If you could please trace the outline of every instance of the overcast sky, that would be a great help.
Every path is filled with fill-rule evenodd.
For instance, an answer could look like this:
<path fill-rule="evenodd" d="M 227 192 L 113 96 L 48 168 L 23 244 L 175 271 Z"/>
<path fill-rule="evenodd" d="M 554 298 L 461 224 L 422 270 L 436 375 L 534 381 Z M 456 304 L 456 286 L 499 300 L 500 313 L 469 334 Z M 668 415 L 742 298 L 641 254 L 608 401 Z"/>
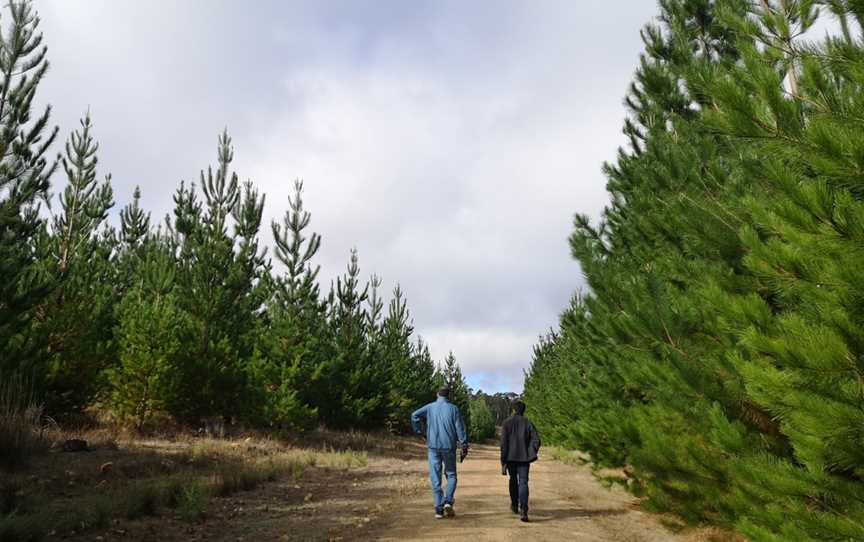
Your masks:
<path fill-rule="evenodd" d="M 65 138 L 89 107 L 99 142 L 101 173 L 112 172 L 118 210 L 130 200 L 134 185 L 141 185 L 144 205 L 160 220 L 172 207 L 171 195 L 181 180 L 197 181 L 199 171 L 215 161 L 217 136 L 226 125 L 235 144 L 235 170 L 267 194 L 266 221 L 283 216 L 294 178 L 304 178 L 312 228 L 324 237 L 318 260 L 324 289 L 345 268 L 351 246 L 358 248 L 362 273 L 380 275 L 388 292 L 398 281 L 406 292 L 417 332 L 427 340 L 438 361 L 452 348 L 471 385 L 486 391 L 519 391 L 538 335 L 551 328 L 583 278 L 566 244 L 575 212 L 597 216 L 607 200 L 601 166 L 625 141 L 620 131 L 625 112 L 621 103 L 641 51 L 639 29 L 656 14 L 655 0 L 505 1 L 365 1 L 253 2 L 204 0 L 36 0 L 52 67 L 38 98 L 54 106 L 53 120 Z"/>

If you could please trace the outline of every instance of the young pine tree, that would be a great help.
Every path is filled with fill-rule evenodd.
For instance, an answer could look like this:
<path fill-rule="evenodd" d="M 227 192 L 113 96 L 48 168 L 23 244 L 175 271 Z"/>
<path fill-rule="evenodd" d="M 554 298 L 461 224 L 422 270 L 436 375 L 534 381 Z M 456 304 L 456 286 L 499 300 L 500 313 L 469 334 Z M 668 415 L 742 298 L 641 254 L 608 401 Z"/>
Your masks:
<path fill-rule="evenodd" d="M 137 269 L 137 281 L 124 296 L 117 309 L 118 323 L 115 334 L 118 345 L 119 365 L 108 371 L 111 393 L 109 402 L 112 413 L 120 423 L 129 424 L 140 430 L 170 414 L 172 406 L 180 401 L 178 395 L 184 393 L 182 379 L 185 364 L 189 361 L 186 354 L 187 342 L 194 339 L 192 321 L 181 308 L 177 297 L 176 266 L 169 243 L 160 238 L 155 238 L 142 249 L 142 260 Z"/>
<path fill-rule="evenodd" d="M 332 408 L 326 416 L 327 423 L 334 426 L 351 427 L 366 427 L 370 419 L 376 415 L 376 410 L 384 406 L 384 392 L 382 388 L 387 382 L 375 381 L 377 374 L 374 365 L 370 364 L 368 335 L 369 329 L 369 318 L 364 304 L 369 298 L 369 283 L 360 288 L 360 273 L 356 248 L 351 253 L 346 273 L 337 279 L 335 295 L 331 295 L 331 324 L 333 335 L 333 365 L 329 371 L 331 386 Z"/>
<path fill-rule="evenodd" d="M 420 358 L 416 356 L 411 339 L 414 329 L 401 287 L 397 284 L 393 291 L 393 295 L 388 306 L 388 312 L 382 323 L 379 345 L 379 355 L 382 363 L 389 367 L 389 373 L 386 426 L 393 432 L 410 432 L 410 414 L 430 398 L 432 389 L 431 377 L 433 369 L 424 374 L 418 362 Z"/>
<path fill-rule="evenodd" d="M 100 236 L 98 229 L 104 225 L 109 211 L 114 204 L 109 174 L 101 184 L 97 180 L 97 156 L 98 144 L 93 137 L 89 112 L 80 122 L 80 129 L 72 133 L 65 147 L 65 154 L 61 161 L 68 182 L 59 197 L 60 211 L 54 216 L 48 240 L 50 255 L 46 265 L 54 270 L 56 288 L 46 304 L 44 312 L 46 340 L 49 349 L 50 361 L 47 372 L 47 410 L 56 416 L 82 411 L 104 387 L 103 371 L 114 363 L 116 356 L 113 340 L 116 271 L 115 258 L 116 238 L 113 230 L 106 227 Z"/>
<path fill-rule="evenodd" d="M 253 356 L 260 309 L 264 301 L 264 290 L 261 279 L 265 272 L 264 254 L 258 251 L 257 234 L 260 227 L 263 201 L 249 183 L 242 188 L 236 174 L 229 171 L 233 156 L 233 147 L 226 131 L 219 138 L 217 168 L 201 172 L 201 185 L 204 196 L 203 204 L 198 201 L 194 185 L 187 189 L 183 183 L 175 195 L 174 221 L 168 224 L 174 235 L 174 242 L 179 248 L 178 258 L 180 265 L 177 281 L 181 306 L 193 323 L 195 339 L 185 345 L 188 363 L 183 369 L 182 381 L 185 391 L 178 396 L 179 403 L 172 406 L 173 413 L 185 417 L 194 417 L 218 415 L 237 417 L 244 415 L 248 406 L 245 402 L 246 378 L 245 364 Z M 230 232 L 229 217 L 233 218 L 234 232 Z"/>
<path fill-rule="evenodd" d="M 275 278 L 272 297 L 268 303 L 268 311 L 271 322 L 260 342 L 266 350 L 248 366 L 253 394 L 259 397 L 262 421 L 279 427 L 296 428 L 312 427 L 317 419 L 317 405 L 328 384 L 324 379 L 323 368 L 327 361 L 330 343 L 326 319 L 326 306 L 320 298 L 317 276 L 320 268 L 311 263 L 320 246 L 321 238 L 316 232 L 306 237 L 305 233 L 312 215 L 304 209 L 302 196 L 303 184 L 298 179 L 294 186 L 294 194 L 289 199 L 289 207 L 281 225 L 274 220 L 272 224 L 276 257 L 285 267 L 285 273 Z"/>
<path fill-rule="evenodd" d="M 459 366 L 452 351 L 451 351 L 437 370 L 435 376 L 436 388 L 446 384 L 450 389 L 450 395 L 449 400 L 458 407 L 465 423 L 466 429 L 471 426 L 471 418 L 470 403 L 471 391 L 466 382 Z"/>

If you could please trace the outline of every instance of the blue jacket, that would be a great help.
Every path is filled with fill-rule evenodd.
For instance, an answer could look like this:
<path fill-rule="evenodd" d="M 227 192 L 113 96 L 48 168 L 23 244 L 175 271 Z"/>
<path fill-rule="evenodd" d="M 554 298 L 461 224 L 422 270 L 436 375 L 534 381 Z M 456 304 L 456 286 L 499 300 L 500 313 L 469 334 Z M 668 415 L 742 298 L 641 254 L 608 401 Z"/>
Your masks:
<path fill-rule="evenodd" d="M 422 423 L 425 419 L 427 434 L 426 433 L 427 446 L 434 449 L 455 450 L 457 446 L 457 440 L 464 446 L 468 443 L 465 425 L 461 414 L 457 406 L 447 401 L 447 399 L 439 396 L 436 401 L 428 404 L 414 412 L 411 417 L 411 422 L 415 432 L 419 434 L 422 433 Z"/>

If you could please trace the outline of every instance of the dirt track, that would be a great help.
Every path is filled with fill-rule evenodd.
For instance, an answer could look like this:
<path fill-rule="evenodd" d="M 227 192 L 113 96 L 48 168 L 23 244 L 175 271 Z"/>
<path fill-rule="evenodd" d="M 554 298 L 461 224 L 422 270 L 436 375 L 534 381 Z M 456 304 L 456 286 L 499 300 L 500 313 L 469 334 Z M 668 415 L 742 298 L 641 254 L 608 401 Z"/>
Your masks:
<path fill-rule="evenodd" d="M 660 524 L 660 517 L 640 511 L 635 499 L 619 488 L 605 489 L 593 478 L 587 467 L 576 467 L 542 458 L 532 466 L 530 480 L 531 523 L 525 524 L 510 512 L 506 477 L 501 475 L 497 447 L 477 444 L 460 468 L 454 519 L 435 520 L 431 499 L 425 448 L 419 439 L 400 439 L 393 449 L 370 453 L 368 466 L 349 470 L 311 469 L 299 480 L 284 479 L 235 496 L 213 500 L 205 521 L 193 525 L 170 516 L 125 523 L 100 535 L 103 541 L 181 542 L 208 540 L 254 542 L 276 540 L 305 541 L 441 541 L 580 541 L 685 542 L 734 540 L 720 532 L 695 529 L 676 534 Z M 93 541 L 93 534 L 74 539 Z"/>
<path fill-rule="evenodd" d="M 488 540 L 597 541 L 685 541 L 706 540 L 704 533 L 675 534 L 663 527 L 656 517 L 639 511 L 633 498 L 620 489 L 607 490 L 597 483 L 587 468 L 579 468 L 552 461 L 540 461 L 532 465 L 530 476 L 530 492 L 531 523 L 525 524 L 510 512 L 506 477 L 501 475 L 497 449 L 490 446 L 475 446 L 466 461 L 460 465 L 456 499 L 456 519 L 435 520 L 426 475 L 426 464 L 421 460 L 413 461 L 416 476 L 422 479 L 424 487 L 409 499 L 395 504 L 393 509 L 379 520 L 380 524 L 369 534 L 368 539 L 387 540 L 459 540 L 482 541 Z"/>

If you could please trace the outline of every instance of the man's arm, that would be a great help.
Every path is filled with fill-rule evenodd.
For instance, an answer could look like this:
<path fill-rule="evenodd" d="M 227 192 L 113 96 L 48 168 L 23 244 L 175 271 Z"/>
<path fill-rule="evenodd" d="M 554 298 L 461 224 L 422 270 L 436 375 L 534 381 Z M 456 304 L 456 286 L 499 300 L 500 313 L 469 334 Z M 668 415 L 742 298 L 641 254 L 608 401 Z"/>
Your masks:
<path fill-rule="evenodd" d="M 508 455 L 509 437 L 509 424 L 505 422 L 502 426 L 501 435 L 501 442 L 500 446 L 501 454 L 501 461 L 502 465 L 506 463 L 506 459 Z"/>
<path fill-rule="evenodd" d="M 531 448 L 535 453 L 539 451 L 541 444 L 539 435 L 534 426 L 530 421 L 528 425 L 529 437 L 529 441 Z"/>
<path fill-rule="evenodd" d="M 455 409 L 455 422 L 457 438 L 461 444 L 463 449 L 468 446 L 468 439 L 464 421 L 457 406 Z"/>
<path fill-rule="evenodd" d="M 428 405 L 426 405 L 417 410 L 412 413 L 411 417 L 411 421 L 412 427 L 415 433 L 420 434 L 422 433 L 422 427 L 421 422 L 426 419 Z"/>

